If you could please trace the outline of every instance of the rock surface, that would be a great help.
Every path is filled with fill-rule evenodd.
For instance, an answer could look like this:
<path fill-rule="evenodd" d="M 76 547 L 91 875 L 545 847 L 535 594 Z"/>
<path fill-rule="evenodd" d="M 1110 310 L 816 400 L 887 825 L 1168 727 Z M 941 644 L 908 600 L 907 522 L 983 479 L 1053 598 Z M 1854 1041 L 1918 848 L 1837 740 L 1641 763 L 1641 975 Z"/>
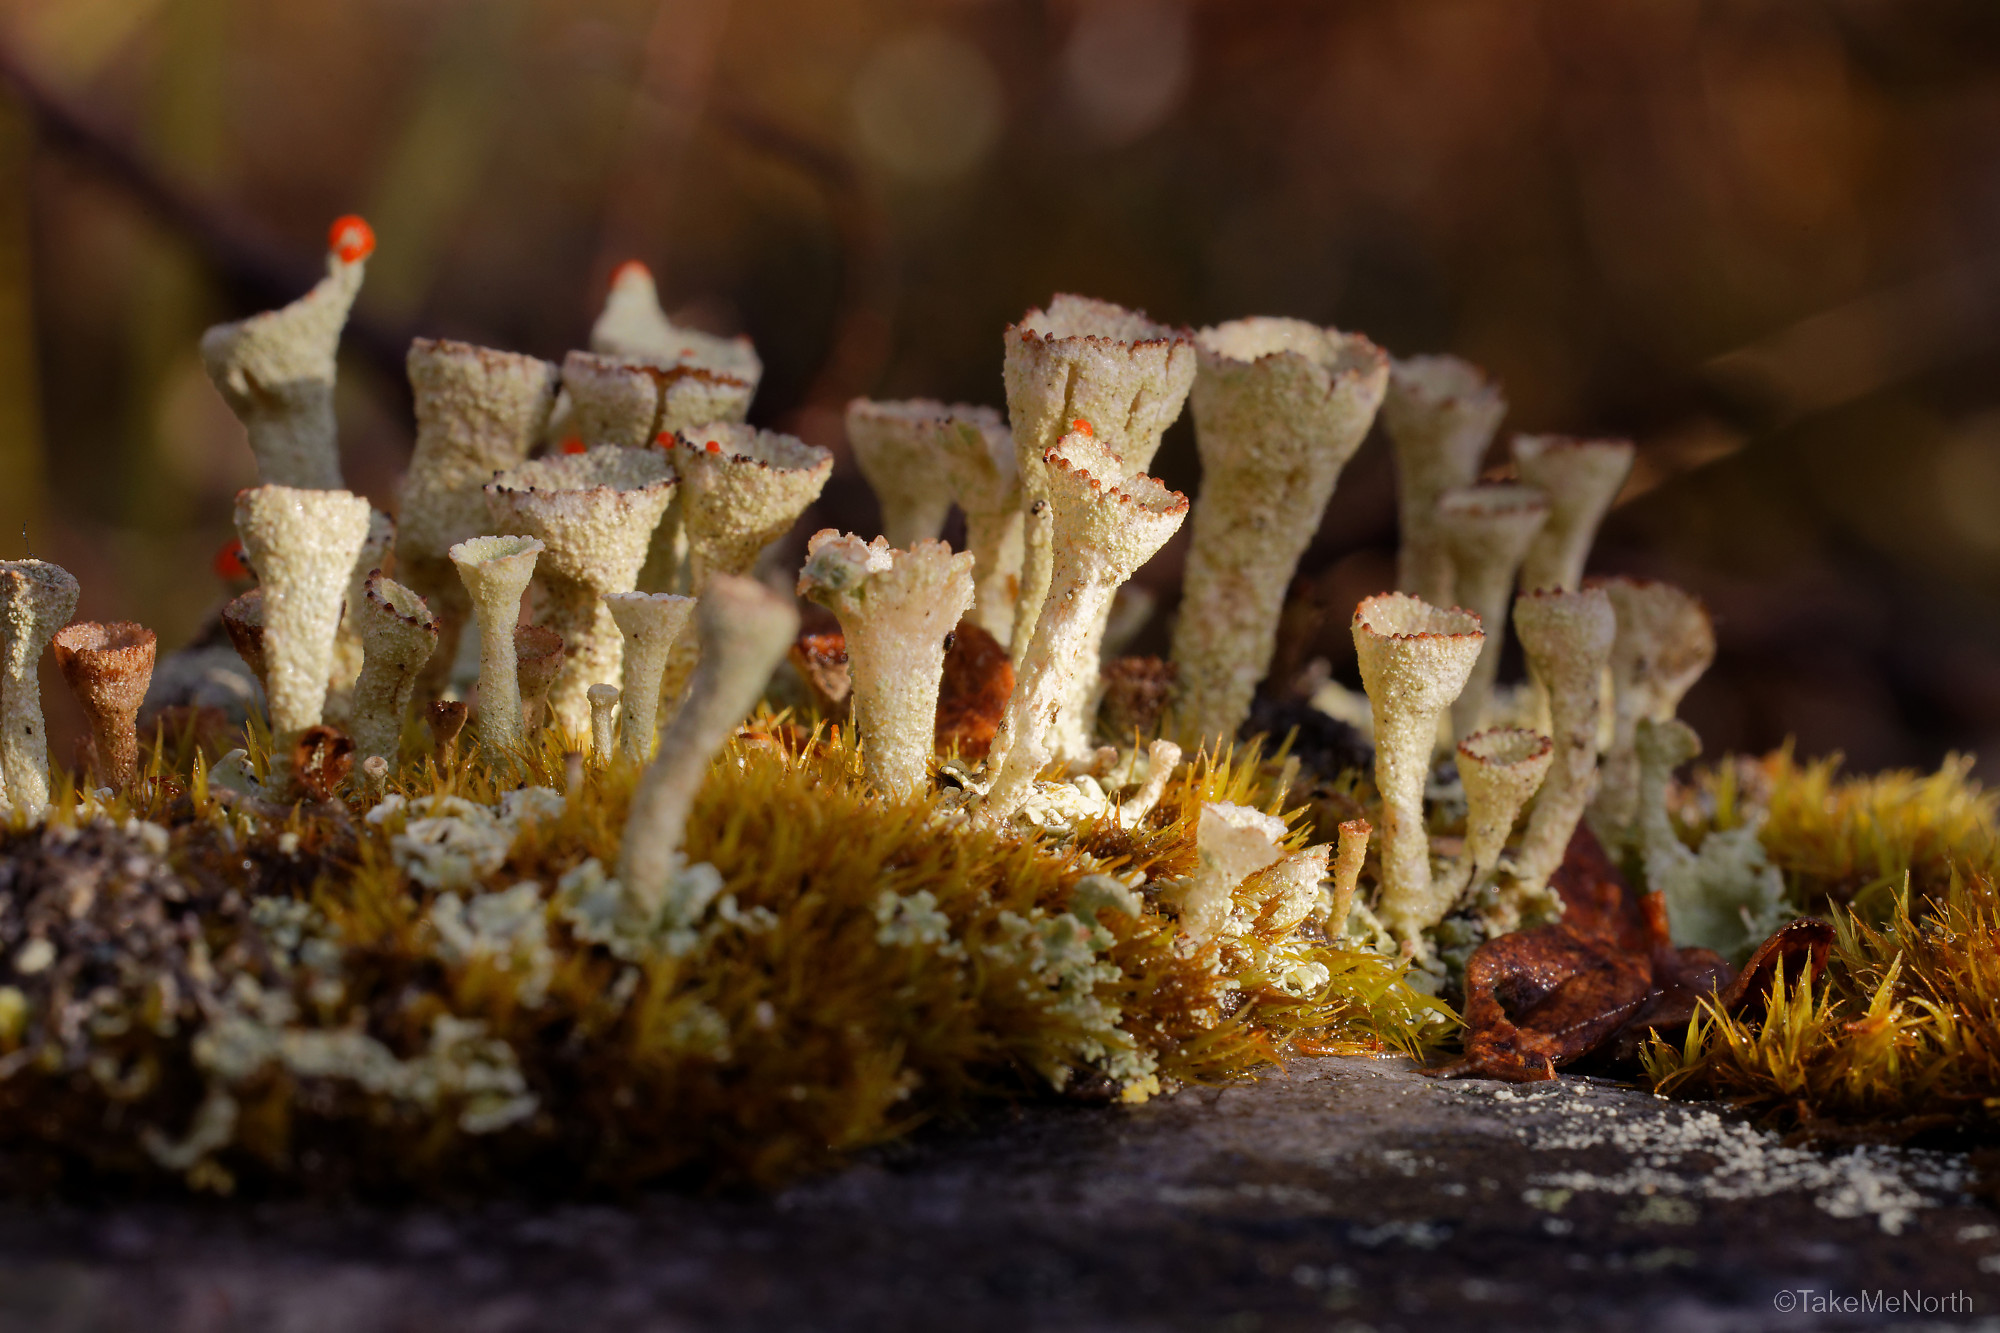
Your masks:
<path fill-rule="evenodd" d="M 1250 1086 L 1194 1091 L 1129 1110 L 1035 1108 L 976 1129 L 944 1132 L 766 1200 L 652 1196 L 629 1205 L 490 1204 L 459 1211 L 374 1209 L 306 1203 L 164 1202 L 106 1207 L 0 1205 L 0 1327 L 9 1330 L 417 1330 L 1022 1328 L 1035 1330 L 1605 1328 L 1640 1330 L 1961 1326 L 2000 1317 L 2000 1218 L 1971 1198 L 1972 1173 L 1961 1156 L 1871 1150 L 1858 1155 L 1799 1152 L 1704 1108 L 1578 1078 L 1524 1088 L 1422 1079 L 1403 1061 L 1316 1059 Z M 1825 1300 L 1869 1299 L 1881 1290 L 1886 1307 L 1845 1313 Z M 1896 1314 L 1903 1292 L 1931 1302 Z"/>

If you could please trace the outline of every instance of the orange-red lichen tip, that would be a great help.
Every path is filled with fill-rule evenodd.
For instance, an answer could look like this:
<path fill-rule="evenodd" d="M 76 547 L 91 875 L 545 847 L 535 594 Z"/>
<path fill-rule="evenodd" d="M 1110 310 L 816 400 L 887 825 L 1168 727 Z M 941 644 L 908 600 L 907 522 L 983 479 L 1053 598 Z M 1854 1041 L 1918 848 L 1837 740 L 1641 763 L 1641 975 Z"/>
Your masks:
<path fill-rule="evenodd" d="M 571 435 L 561 441 L 559 447 L 562 453 L 572 455 L 584 454 L 587 450 L 586 446 L 579 436 Z"/>
<path fill-rule="evenodd" d="M 1087 438 L 1094 438 L 1093 428 L 1087 419 L 1079 417 L 1073 420 L 1071 427 L 1072 431 Z"/>
<path fill-rule="evenodd" d="M 342 262 L 353 263 L 369 256 L 375 248 L 376 240 L 371 226 L 359 215 L 350 214 L 339 218 L 332 224 L 329 233 L 329 247 Z"/>
<path fill-rule="evenodd" d="M 651 279 L 651 273 L 649 267 L 641 261 L 635 259 L 623 262 L 614 271 L 612 278 L 613 285 L 617 285 L 629 278 L 641 277 Z"/>
<path fill-rule="evenodd" d="M 217 551 L 213 561 L 213 568 L 218 576 L 227 580 L 238 580 L 250 577 L 251 572 L 243 559 L 243 546 L 240 539 L 232 538 Z"/>

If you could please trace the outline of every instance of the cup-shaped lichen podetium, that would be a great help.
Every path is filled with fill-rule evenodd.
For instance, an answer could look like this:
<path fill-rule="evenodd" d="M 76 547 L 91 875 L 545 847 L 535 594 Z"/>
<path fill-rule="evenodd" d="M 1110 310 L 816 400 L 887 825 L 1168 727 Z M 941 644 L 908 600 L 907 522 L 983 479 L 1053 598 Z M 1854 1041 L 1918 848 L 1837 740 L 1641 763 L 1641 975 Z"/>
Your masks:
<path fill-rule="evenodd" d="M 522 624 L 516 626 L 514 633 L 517 684 L 521 701 L 524 734 L 532 735 L 548 721 L 548 696 L 567 659 L 564 641 L 560 634 L 543 625 Z M 581 740 L 573 732 L 572 739 Z"/>
<path fill-rule="evenodd" d="M 1572 591 L 1541 589 L 1523 593 L 1515 601 L 1514 622 L 1532 677 L 1549 698 L 1554 759 L 1534 803 L 1526 833 L 1516 854 L 1514 876 L 1522 896 L 1540 894 L 1563 860 L 1577 824 L 1593 794 L 1597 769 L 1597 733 L 1600 687 L 1615 636 L 1616 620 L 1610 599 L 1601 588 Z"/>
<path fill-rule="evenodd" d="M 622 703 L 619 747 L 630 757 L 644 763 L 651 758 L 657 738 L 660 696 L 660 684 L 674 646 L 683 633 L 695 608 L 695 599 L 675 594 L 627 592 L 605 597 L 614 622 L 625 637 L 622 687 L 616 692 Z"/>
<path fill-rule="evenodd" d="M 440 633 L 438 621 L 418 594 L 383 575 L 379 569 L 368 574 L 354 618 L 363 646 L 363 664 L 354 688 L 349 730 L 362 764 L 370 757 L 382 757 L 393 771 L 398 755 L 400 738 L 417 678 L 437 647 Z"/>
<path fill-rule="evenodd" d="M 1515 579 L 1528 546 L 1549 517 L 1547 498 L 1533 488 L 1510 484 L 1487 484 L 1448 490 L 1438 500 L 1436 521 L 1453 566 L 1454 602 L 1479 616 L 1487 639 L 1466 689 L 1452 707 L 1453 732 L 1460 739 L 1481 729 L 1490 705 L 1508 623 L 1508 610 Z"/>
<path fill-rule="evenodd" d="M 1575 439 L 1548 435 L 1515 436 L 1510 445 L 1520 479 L 1545 493 L 1551 506 L 1547 523 L 1528 548 L 1520 575 L 1523 589 L 1575 589 L 1580 586 L 1586 562 L 1601 522 L 1631 471 L 1635 448 L 1628 441 Z"/>
<path fill-rule="evenodd" d="M 864 772 L 879 791 L 905 796 L 925 789 L 936 730 L 938 698 L 948 637 L 973 602 L 972 555 L 954 552 L 942 541 L 920 541 L 908 550 L 892 549 L 882 536 L 871 542 L 829 529 L 813 535 L 797 586 L 797 593 L 834 611 L 842 627 L 852 682 L 851 709 L 863 749 Z"/>
<path fill-rule="evenodd" d="M 1046 453 L 1074 431 L 1089 430 L 1119 461 L 1120 476 L 1099 468 L 1103 482 L 1112 483 L 1144 473 L 1157 453 L 1162 435 L 1180 413 L 1196 373 L 1194 343 L 1188 330 L 1155 323 L 1142 312 L 1079 296 L 1058 293 L 1046 309 L 1033 309 L 1004 333 L 1004 384 L 1026 503 L 1048 498 Z M 1031 547 L 1022 572 L 1020 617 L 1031 627 L 1051 584 L 1051 549 Z M 1081 649 L 1096 656 L 1110 605 L 1106 604 Z"/>
<path fill-rule="evenodd" d="M 1673 718 L 1683 697 L 1715 659 L 1716 643 L 1712 621 L 1702 600 L 1670 583 L 1623 577 L 1585 580 L 1585 587 L 1600 587 L 1611 600 L 1617 623 L 1610 659 L 1615 724 L 1612 743 L 1601 759 L 1601 782 L 1589 815 L 1595 831 L 1611 846 L 1623 845 L 1637 834 L 1640 776 L 1634 737 L 1642 720 L 1663 723 Z"/>
<path fill-rule="evenodd" d="M 42 713 L 38 663 L 53 637 L 70 620 L 80 591 L 76 580 L 62 567 L 37 559 L 0 562 L 0 777 L 4 777 L 5 796 L 16 808 L 37 811 L 49 802 L 49 787 L 46 730 Z"/>
<path fill-rule="evenodd" d="M 1398 588 L 1438 605 L 1454 601 L 1450 556 L 1437 525 L 1437 503 L 1444 491 L 1472 484 L 1507 407 L 1499 387 L 1469 362 L 1450 356 L 1420 356 L 1394 361 L 1381 415 L 1396 457 L 1400 534 Z"/>
<path fill-rule="evenodd" d="M 954 404 L 934 427 L 952 497 L 966 517 L 966 548 L 974 557 L 975 602 L 972 619 L 1004 646 L 1011 644 L 1025 551 L 1022 488 L 1012 435 L 998 412 L 992 408 Z"/>
<path fill-rule="evenodd" d="M 439 646 L 418 682 L 419 703 L 432 702 L 447 681 L 471 607 L 448 553 L 452 546 L 489 531 L 489 514 L 482 489 L 495 473 L 519 464 L 542 435 L 554 400 L 556 367 L 537 358 L 452 341 L 416 339 L 407 355 L 407 373 L 415 397 L 416 444 L 401 495 L 397 549 L 399 580 L 419 594 L 440 622 Z"/>
<path fill-rule="evenodd" d="M 1043 455 L 1052 525 L 1052 576 L 1043 610 L 1017 670 L 1016 686 L 993 744 L 994 778 L 985 805 L 994 819 L 1010 818 L 1027 801 L 1038 774 L 1055 754 L 1055 733 L 1065 703 L 1075 694 L 1079 674 L 1094 680 L 1099 670 L 1095 639 L 1115 591 L 1180 527 L 1188 511 L 1187 498 L 1148 476 L 1102 481 L 1076 459 L 1103 457 L 1074 434 Z"/>
<path fill-rule="evenodd" d="M 1433 896 L 1434 922 L 1443 918 L 1464 893 L 1478 890 L 1489 877 L 1522 810 L 1541 785 L 1553 759 L 1554 747 L 1549 737 L 1523 729 L 1491 729 L 1465 737 L 1456 747 L 1457 768 L 1467 801 L 1467 830 L 1462 854 L 1439 883 L 1441 891 Z M 1516 908 L 1510 901 L 1503 910 L 1515 919 L 1507 927 L 1519 923 Z"/>
<path fill-rule="evenodd" d="M 138 749 L 136 719 L 155 665 L 156 636 L 153 630 L 132 622 L 79 622 L 64 627 L 51 642 L 58 667 L 86 716 L 91 730 L 94 771 L 99 781 L 120 791 L 129 790 L 137 778 Z"/>
<path fill-rule="evenodd" d="M 752 580 L 718 573 L 703 594 L 695 613 L 701 658 L 685 702 L 662 737 L 657 758 L 646 768 L 634 793 L 624 834 L 619 875 L 625 893 L 648 917 L 657 916 L 669 893 L 689 810 L 714 757 L 742 717 L 757 703 L 774 669 L 797 634 L 799 618 L 794 604 Z"/>
<path fill-rule="evenodd" d="M 374 249 L 374 237 L 366 222 L 356 216 L 336 220 L 330 234 L 326 276 L 311 291 L 286 307 L 208 329 L 200 341 L 201 356 L 210 378 L 245 427 L 263 484 L 330 490 L 343 488 L 333 401 L 338 341 L 363 277 L 366 258 Z"/>
<path fill-rule="evenodd" d="M 267 689 L 266 667 L 263 645 L 263 594 L 260 588 L 252 587 L 226 603 L 220 612 L 219 617 L 232 646 L 261 689 Z"/>
<path fill-rule="evenodd" d="M 689 545 L 688 592 L 699 597 L 717 574 L 743 575 L 750 570 L 764 547 L 785 533 L 821 492 L 832 469 L 831 453 L 792 437 L 736 423 L 716 423 L 681 433 L 673 449 L 673 462 L 681 478 L 681 508 Z"/>
<path fill-rule="evenodd" d="M 857 465 L 877 498 L 881 513 L 881 534 L 893 548 L 908 550 L 916 543 L 939 538 L 953 501 L 937 431 L 953 409 L 933 400 L 879 401 L 856 397 L 846 405 L 845 431 Z"/>
<path fill-rule="evenodd" d="M 1440 718 L 1464 688 L 1485 640 L 1478 618 L 1467 611 L 1437 607 L 1409 594 L 1387 593 L 1365 599 L 1358 605 L 1351 625 L 1362 681 L 1371 705 L 1375 748 L 1375 781 L 1382 800 L 1382 883 L 1379 916 L 1399 939 L 1414 940 L 1433 919 L 1429 841 L 1424 821 L 1423 796 Z"/>
<path fill-rule="evenodd" d="M 301 732 L 321 723 L 348 577 L 369 530 L 370 507 L 366 499 L 344 491 L 261 486 L 237 493 L 234 522 L 260 582 L 263 621 L 262 650 L 275 756 L 289 756 Z"/>
<path fill-rule="evenodd" d="M 615 743 L 615 730 L 617 706 L 622 693 L 619 687 L 605 683 L 591 685 L 587 695 L 591 710 L 592 753 L 602 761 L 608 760 Z"/>
<path fill-rule="evenodd" d="M 590 351 L 609 357 L 667 367 L 696 368 L 737 381 L 744 387 L 743 409 L 761 379 L 762 363 L 747 337 L 724 337 L 674 325 L 661 308 L 653 276 L 643 263 L 628 261 L 615 270 L 604 306 L 590 333 Z M 671 431 L 716 420 L 742 420 L 743 412 L 739 410 L 663 425 L 658 428 Z"/>
<path fill-rule="evenodd" d="M 1248 715 L 1255 687 L 1268 671 L 1285 592 L 1346 464 L 1361 443 L 1383 397 L 1388 375 L 1388 356 L 1365 338 L 1291 319 L 1253 318 L 1204 329 L 1197 335 L 1198 367 L 1190 399 L 1203 469 L 1171 658 L 1177 667 L 1175 713 L 1183 746 L 1233 738 Z"/>
<path fill-rule="evenodd" d="M 503 533 L 536 537 L 546 546 L 536 572 L 547 597 L 544 624 L 562 636 L 569 656 L 548 697 L 557 722 L 569 736 L 580 738 L 589 733 L 588 687 L 618 678 L 623 650 L 619 630 L 602 598 L 609 594 L 632 591 L 654 530 L 673 497 L 676 482 L 670 464 L 662 452 L 604 446 L 573 455 L 551 455 L 500 473 L 484 488 L 493 523 Z"/>
<path fill-rule="evenodd" d="M 487 755 L 494 756 L 519 745 L 525 737 L 514 632 L 519 618 L 521 601 L 534 573 L 536 561 L 545 548 L 540 540 L 519 536 L 477 537 L 453 546 L 449 553 L 466 587 L 477 618 L 480 638 L 479 700 L 473 729 Z"/>

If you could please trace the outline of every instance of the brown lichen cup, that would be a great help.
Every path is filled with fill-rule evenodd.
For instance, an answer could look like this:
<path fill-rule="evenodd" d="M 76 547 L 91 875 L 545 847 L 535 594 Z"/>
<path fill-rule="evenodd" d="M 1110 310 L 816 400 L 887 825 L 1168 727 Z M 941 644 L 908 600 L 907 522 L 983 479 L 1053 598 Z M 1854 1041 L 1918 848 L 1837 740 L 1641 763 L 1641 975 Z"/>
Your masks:
<path fill-rule="evenodd" d="M 95 770 L 99 780 L 117 789 L 128 790 L 137 778 L 136 717 L 150 682 L 156 655 L 155 631 L 133 622 L 76 622 L 57 632 L 51 644 L 61 673 L 89 719 L 95 755 Z"/>

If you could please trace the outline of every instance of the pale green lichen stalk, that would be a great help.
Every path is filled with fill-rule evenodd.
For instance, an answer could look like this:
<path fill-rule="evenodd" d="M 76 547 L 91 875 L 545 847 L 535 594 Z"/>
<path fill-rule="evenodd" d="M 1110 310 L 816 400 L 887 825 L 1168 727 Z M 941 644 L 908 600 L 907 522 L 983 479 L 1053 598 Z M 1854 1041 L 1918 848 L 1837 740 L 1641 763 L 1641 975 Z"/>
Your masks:
<path fill-rule="evenodd" d="M 1523 729 L 1496 729 L 1468 735 L 1456 748 L 1457 768 L 1466 797 L 1467 827 L 1463 851 L 1440 881 L 1433 903 L 1439 921 L 1467 896 L 1478 893 L 1494 872 L 1515 823 L 1544 780 L 1554 756 L 1554 746 L 1549 737 Z M 1518 925 L 1524 904 L 1517 895 L 1503 894 L 1493 908 L 1494 924 L 1503 931 Z"/>
<path fill-rule="evenodd" d="M 344 487 L 339 459 L 334 397 L 338 343 L 375 241 L 365 222 L 355 217 L 337 221 L 329 238 L 326 276 L 311 291 L 286 307 L 206 330 L 199 344 L 204 365 L 212 381 L 246 429 L 262 484 L 337 491 Z"/>
<path fill-rule="evenodd" d="M 625 754 L 641 763 L 651 759 L 657 738 L 662 679 L 676 642 L 681 638 L 696 606 L 695 599 L 679 595 L 630 592 L 610 595 L 604 599 L 624 639 L 622 689 L 613 692 L 622 700 L 621 747 Z"/>
<path fill-rule="evenodd" d="M 1436 525 L 1452 564 L 1454 602 L 1479 616 L 1487 639 L 1467 687 L 1452 707 L 1453 734 L 1461 739 L 1480 730 L 1487 722 L 1508 624 L 1508 611 L 1517 573 L 1530 543 L 1546 522 L 1550 510 L 1545 496 L 1532 488 L 1507 484 L 1490 484 L 1447 490 L 1437 503 Z"/>
<path fill-rule="evenodd" d="M 438 644 L 440 627 L 421 597 L 375 570 L 369 575 L 355 616 L 363 646 L 363 664 L 353 692 L 350 729 L 360 763 L 379 755 L 393 768 L 398 756 L 399 742 L 416 681 Z"/>
<path fill-rule="evenodd" d="M 1576 591 L 1541 590 L 1524 593 L 1515 601 L 1514 619 L 1532 677 L 1549 699 L 1554 756 L 1533 805 L 1528 827 L 1515 857 L 1514 888 L 1525 897 L 1540 895 L 1563 860 L 1576 827 L 1595 790 L 1600 689 L 1615 633 L 1615 617 L 1609 597 L 1599 588 Z"/>
<path fill-rule="evenodd" d="M 262 653 L 275 755 L 286 758 L 300 733 L 321 723 L 349 575 L 368 534 L 371 509 L 366 499 L 347 492 L 266 485 L 238 492 L 234 521 L 262 590 Z"/>
<path fill-rule="evenodd" d="M 489 532 L 490 520 L 483 489 L 494 473 L 522 463 L 548 423 L 555 390 L 555 367 L 541 359 L 457 342 L 416 339 L 405 363 L 415 402 L 416 438 L 409 470 L 401 492 L 397 558 L 398 579 L 421 596 L 440 622 L 440 644 L 419 685 L 419 702 L 428 703 L 441 693 L 472 607 L 448 553 L 454 545 Z"/>
<path fill-rule="evenodd" d="M 1523 589 L 1575 589 L 1580 586 L 1588 555 L 1602 521 L 1630 473 L 1635 451 L 1629 441 L 1583 440 L 1544 435 L 1515 437 L 1510 445 L 1520 479 L 1546 494 L 1551 508 L 1548 521 L 1529 548 L 1522 567 L 1521 582 Z"/>
<path fill-rule="evenodd" d="M 1618 624 L 1611 652 L 1614 722 L 1612 742 L 1601 758 L 1601 784 L 1589 812 L 1593 828 L 1609 847 L 1622 847 L 1634 840 L 1639 809 L 1639 761 L 1636 750 L 1636 732 L 1643 720 L 1663 723 L 1673 718 L 1682 698 L 1715 659 L 1716 642 L 1710 614 L 1699 599 L 1672 584 L 1648 580 L 1618 577 L 1587 580 L 1585 585 L 1602 588 L 1611 601 Z"/>
<path fill-rule="evenodd" d="M 994 781 L 987 797 L 987 810 L 996 820 L 1010 817 L 1026 803 L 1040 770 L 1056 756 L 1063 709 L 1076 692 L 1078 677 L 1097 677 L 1096 637 L 1114 592 L 1176 531 L 1187 514 L 1187 498 L 1146 476 L 1102 481 L 1079 460 L 1101 464 L 1106 455 L 1092 441 L 1073 434 L 1046 452 L 1044 463 L 1052 517 L 1052 581 L 1032 638 L 1017 666 L 1016 685 L 992 748 Z"/>
<path fill-rule="evenodd" d="M 974 556 L 975 604 L 971 619 L 1004 646 L 1013 644 L 1025 551 L 1023 496 L 1013 437 L 999 413 L 992 408 L 953 405 L 933 427 L 953 499 L 965 516 L 967 549 Z"/>
<path fill-rule="evenodd" d="M 518 536 L 476 537 L 451 547 L 450 555 L 466 588 L 477 619 L 480 648 L 479 694 L 473 729 L 490 759 L 521 744 L 525 733 L 514 635 L 521 605 L 544 545 L 539 540 Z"/>
<path fill-rule="evenodd" d="M 892 549 L 883 537 L 871 542 L 829 529 L 812 536 L 797 587 L 797 593 L 834 611 L 842 626 L 852 682 L 851 706 L 868 780 L 883 792 L 907 796 L 926 789 L 935 740 L 938 697 L 948 639 L 973 601 L 972 557 L 938 541 L 921 541 L 909 550 Z"/>
<path fill-rule="evenodd" d="M 884 401 L 856 398 L 847 404 L 844 429 L 856 463 L 877 498 L 881 513 L 881 533 L 891 547 L 908 551 L 918 542 L 936 540 L 941 534 L 953 500 L 939 441 L 939 428 L 953 409 L 933 400 Z"/>
<path fill-rule="evenodd" d="M 535 569 L 545 596 L 543 623 L 562 637 L 568 655 L 548 697 L 557 722 L 568 735 L 579 738 L 589 733 L 588 687 L 620 676 L 622 639 L 605 597 L 634 590 L 653 532 L 672 499 L 676 484 L 671 465 L 660 451 L 605 447 L 578 454 L 554 454 L 500 473 L 484 489 L 495 530 L 539 539 L 545 547 Z"/>
<path fill-rule="evenodd" d="M 1372 708 L 1376 785 L 1382 801 L 1382 881 L 1379 916 L 1399 940 L 1414 941 L 1439 917 L 1432 888 L 1429 840 L 1424 821 L 1423 797 L 1440 719 L 1465 686 L 1485 639 L 1477 617 L 1464 611 L 1435 607 L 1409 594 L 1389 593 L 1367 598 L 1358 605 L 1351 625 L 1362 681 Z"/>
<path fill-rule="evenodd" d="M 1439 606 L 1454 601 L 1450 555 L 1437 524 L 1437 503 L 1446 491 L 1472 484 L 1507 408 L 1499 387 L 1473 364 L 1453 356 L 1419 356 L 1393 361 L 1381 416 L 1395 451 L 1400 535 L 1397 587 Z"/>
<path fill-rule="evenodd" d="M 1293 320 L 1257 317 L 1205 329 L 1197 335 L 1198 365 L 1190 399 L 1203 471 L 1172 654 L 1177 671 L 1174 709 L 1183 745 L 1232 740 L 1247 717 L 1256 687 L 1268 671 L 1286 591 L 1347 462 L 1366 436 L 1388 382 L 1388 357 L 1367 339 Z"/>
<path fill-rule="evenodd" d="M 587 694 L 591 715 L 591 732 L 592 754 L 603 760 L 609 760 L 614 750 L 617 708 L 621 695 L 620 687 L 600 682 L 591 686 Z"/>
<path fill-rule="evenodd" d="M 0 778 L 4 778 L 4 796 L 15 808 L 35 814 L 48 804 L 50 793 L 46 730 L 41 705 L 38 664 L 52 639 L 71 619 L 79 593 L 78 583 L 63 567 L 39 560 L 0 561 L 0 654 L 0 761 Z"/>

